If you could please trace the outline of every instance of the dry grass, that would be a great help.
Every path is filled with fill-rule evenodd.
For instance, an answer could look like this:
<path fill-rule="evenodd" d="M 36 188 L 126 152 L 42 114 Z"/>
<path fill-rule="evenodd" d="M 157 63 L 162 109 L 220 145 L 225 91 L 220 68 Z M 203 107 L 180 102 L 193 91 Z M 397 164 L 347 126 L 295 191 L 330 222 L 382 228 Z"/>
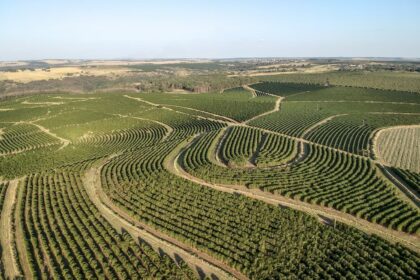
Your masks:
<path fill-rule="evenodd" d="M 28 70 L 13 72 L 8 71 L 4 72 L 0 72 L 0 80 L 11 80 L 17 82 L 26 83 L 34 81 L 54 79 L 62 79 L 66 77 L 83 76 L 81 75 L 90 76 L 117 76 L 130 73 L 128 72 L 132 70 L 130 69 L 122 67 L 94 67 L 88 68 L 82 67 L 73 66 L 69 67 L 58 67 L 52 68 L 47 71 L 44 69 L 36 69 L 33 71 Z"/>
<path fill-rule="evenodd" d="M 252 76 L 250 77 L 262 76 L 290 74 L 303 73 L 322 73 L 339 70 L 338 69 L 338 67 L 334 65 L 313 65 L 309 67 L 302 68 L 298 68 L 294 71 L 288 69 L 288 71 L 268 71 L 271 67 L 275 67 L 277 66 L 273 66 L 269 65 L 271 66 L 263 66 L 258 68 L 261 70 L 254 70 L 248 71 L 242 74 L 237 74 L 229 75 L 230 77 L 241 76 Z M 286 64 L 282 64 L 283 67 Z M 290 66 L 291 68 L 294 66 Z"/>
<path fill-rule="evenodd" d="M 82 65 L 94 66 L 92 65 L 101 66 L 125 66 L 130 65 L 151 64 L 157 65 L 168 64 L 193 63 L 199 63 L 208 62 L 211 60 L 200 60 L 196 59 L 198 60 L 96 60 L 79 63 Z"/>
<path fill-rule="evenodd" d="M 56 65 L 70 63 L 70 61 L 69 60 L 57 59 L 46 59 L 48 60 L 43 60 L 43 62 L 44 62 L 51 65 Z"/>
<path fill-rule="evenodd" d="M 28 63 L 27 62 L 19 61 L 0 61 L 0 67 L 6 67 L 23 66 L 28 65 Z"/>

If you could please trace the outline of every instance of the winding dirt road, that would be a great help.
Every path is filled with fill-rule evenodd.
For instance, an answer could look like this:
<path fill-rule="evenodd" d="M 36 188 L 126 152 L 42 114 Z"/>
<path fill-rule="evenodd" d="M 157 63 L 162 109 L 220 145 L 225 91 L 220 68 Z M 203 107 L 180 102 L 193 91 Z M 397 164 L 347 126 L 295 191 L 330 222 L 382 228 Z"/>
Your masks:
<path fill-rule="evenodd" d="M 252 88 L 248 85 L 244 85 L 242 86 L 243 88 L 244 89 L 248 91 L 251 93 L 253 98 L 256 98 L 257 96 L 255 89 Z"/>
<path fill-rule="evenodd" d="M 129 118 L 152 122 L 164 127 L 166 131 L 165 135 L 164 136 L 161 141 L 164 142 L 162 141 L 166 140 L 173 131 L 174 129 L 170 126 L 165 123 L 156 120 L 144 118 L 132 116 L 120 114 L 113 114 L 113 115 L 124 118 Z"/>
<path fill-rule="evenodd" d="M 317 217 L 321 216 L 329 218 L 357 228 L 369 234 L 375 234 L 393 243 L 398 242 L 408 247 L 417 252 L 420 252 L 420 237 L 416 235 L 412 235 L 402 232 L 396 231 L 354 216 L 349 214 L 344 213 L 334 209 L 307 203 L 262 191 L 258 189 L 249 189 L 244 186 L 223 184 L 214 184 L 193 176 L 186 171 L 179 163 L 179 158 L 183 151 L 193 144 L 196 138 L 189 141 L 185 141 L 178 146 L 169 156 L 165 161 L 165 168 L 170 172 L 189 181 L 221 191 L 229 193 L 236 193 L 271 204 L 284 206 L 308 213 Z"/>
<path fill-rule="evenodd" d="M 275 112 L 280 111 L 280 106 L 281 102 L 284 98 L 285 97 L 277 96 L 275 97 L 277 98 L 276 100 L 274 108 L 272 110 L 264 112 L 249 119 L 243 122 L 243 124 L 247 124 L 252 121 L 254 120 L 270 114 Z"/>
<path fill-rule="evenodd" d="M 107 221 L 116 229 L 120 232 L 122 228 L 127 231 L 135 240 L 142 239 L 149 243 L 156 251 L 160 248 L 173 258 L 175 254 L 179 256 L 196 272 L 196 268 L 200 268 L 208 277 L 215 276 L 219 279 L 233 279 L 232 275 L 238 279 L 245 280 L 247 277 L 220 261 L 207 254 L 187 245 L 172 237 L 160 232 L 146 224 L 136 220 L 116 206 L 112 202 L 103 191 L 101 185 L 101 167 L 117 155 L 112 155 L 105 160 L 89 169 L 83 177 L 83 183 L 87 191 L 89 197 L 94 204 Z"/>
<path fill-rule="evenodd" d="M 228 124 L 238 124 L 239 122 L 235 120 L 228 117 L 209 112 L 189 107 L 176 105 L 156 103 L 151 102 L 138 97 L 133 97 L 128 95 L 124 95 L 124 97 L 139 101 L 155 107 L 160 107 L 160 108 L 176 112 L 183 114 L 210 120 L 213 121 L 224 122 Z M 202 113 L 205 114 L 215 117 L 216 117 L 216 119 L 200 116 L 188 114 L 184 112 L 175 110 L 171 107 L 183 108 L 184 109 Z"/>
<path fill-rule="evenodd" d="M 7 190 L 2 211 L 1 210 L 0 229 L 0 238 L 2 250 L 2 260 L 4 264 L 5 274 L 8 279 L 13 279 L 17 278 L 22 275 L 19 269 L 18 261 L 15 255 L 14 240 L 13 226 L 14 222 L 13 223 L 14 218 L 13 211 L 15 205 L 19 179 L 14 180 L 10 181 Z"/>
<path fill-rule="evenodd" d="M 307 144 L 325 148 L 359 158 L 369 159 L 379 166 L 379 172 L 382 172 L 387 180 L 397 188 L 401 192 L 403 200 L 407 198 L 411 204 L 413 202 L 417 205 L 418 202 L 416 197 L 409 186 L 404 181 L 397 179 L 397 177 L 390 172 L 383 163 L 376 160 L 373 160 L 368 157 L 351 153 L 344 150 L 313 142 L 303 138 L 309 133 L 309 132 L 336 117 L 347 115 L 348 114 L 339 114 L 328 117 L 313 125 L 304 131 L 303 135 L 299 137 L 296 137 L 258 127 L 251 126 L 248 123 L 256 119 L 280 110 L 281 102 L 285 98 L 283 97 L 267 93 L 267 95 L 276 97 L 277 98 L 274 109 L 255 116 L 241 123 L 233 122 L 225 122 L 227 125 L 226 129 L 235 125 L 249 127 L 257 129 L 263 132 L 270 133 L 285 137 L 299 142 L 298 148 L 299 150 L 296 158 L 289 162 L 289 165 L 298 163 L 306 157 L 307 153 Z M 220 148 L 220 144 L 216 148 L 215 158 L 211 157 L 218 166 L 226 167 L 226 164 L 219 159 L 217 155 Z M 165 104 L 158 104 L 146 101 L 140 98 L 137 98 L 126 95 L 124 96 L 130 98 L 156 106 L 161 106 Z M 417 113 L 404 113 L 382 112 L 372 112 L 369 114 L 399 114 L 420 115 Z M 193 108 L 185 107 L 186 108 L 204 113 L 209 113 L 207 112 L 198 110 Z M 208 118 L 213 121 L 220 121 L 222 120 Z M 248 86 L 244 86 L 245 89 L 253 89 Z M 169 110 L 174 110 L 170 108 L 162 107 Z M 219 144 L 223 142 L 224 141 L 220 141 Z M 222 116 L 216 115 L 220 117 Z"/>
<path fill-rule="evenodd" d="M 52 132 L 48 129 L 40 125 L 33 122 L 29 122 L 27 123 L 35 126 L 45 133 L 46 133 L 55 138 L 56 138 L 62 142 L 62 146 L 58 149 L 62 149 L 69 145 L 72 142 L 68 140 L 63 138 Z"/>

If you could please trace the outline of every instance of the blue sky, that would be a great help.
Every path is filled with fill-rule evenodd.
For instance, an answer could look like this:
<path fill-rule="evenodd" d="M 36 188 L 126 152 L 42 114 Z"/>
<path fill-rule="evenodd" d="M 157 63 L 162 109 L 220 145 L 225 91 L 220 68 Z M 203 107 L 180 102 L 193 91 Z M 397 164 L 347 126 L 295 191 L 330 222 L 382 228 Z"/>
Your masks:
<path fill-rule="evenodd" d="M 111 59 L 118 58 L 161 58 L 200 57 L 216 58 L 237 57 L 272 57 L 357 56 L 420 57 L 420 0 L 367 0 L 363 1 L 325 0 L 254 1 L 218 0 L 175 1 L 93 0 L 54 1 L 50 0 L 0 0 L 0 60 L 38 59 L 53 58 Z"/>

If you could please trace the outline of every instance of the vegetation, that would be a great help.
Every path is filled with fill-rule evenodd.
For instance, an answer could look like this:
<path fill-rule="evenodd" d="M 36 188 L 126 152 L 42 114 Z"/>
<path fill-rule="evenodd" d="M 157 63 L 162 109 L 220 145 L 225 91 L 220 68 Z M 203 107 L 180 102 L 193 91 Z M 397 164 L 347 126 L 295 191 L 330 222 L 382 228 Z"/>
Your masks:
<path fill-rule="evenodd" d="M 292 159 L 296 156 L 297 150 L 297 142 L 285 137 L 281 137 L 281 136 L 270 133 L 263 133 L 261 140 L 254 154 L 255 159 L 251 158 L 251 161 L 260 167 L 271 165 L 277 165 L 285 163 Z"/>
<path fill-rule="evenodd" d="M 376 72 L 360 71 L 352 72 L 344 71 L 342 72 L 318 73 L 291 74 L 283 75 L 268 76 L 259 79 L 266 81 L 313 84 L 323 85 L 328 80 L 331 85 L 347 86 L 378 89 L 414 92 L 420 93 L 420 84 L 419 73 L 410 73 L 404 72 L 400 73 L 396 72 Z"/>
<path fill-rule="evenodd" d="M 3 207 L 4 201 L 5 198 L 8 185 L 8 183 L 4 183 L 0 182 L 0 209 L 4 208 Z M 5 274 L 4 266 L 1 257 L 0 259 L 0 279 L 6 279 Z M 0 244 L 0 255 L 2 255 L 2 248 Z M 0 212 L 0 218 L 1 216 L 1 210 Z"/>
<path fill-rule="evenodd" d="M 258 144 L 261 140 L 262 135 L 261 131 L 245 127 L 234 127 L 228 130 L 226 139 L 221 143 L 222 147 L 219 155 L 222 160 L 228 164 L 232 166 L 239 165 L 245 165 L 249 163 L 249 158 L 257 151 Z"/>
<path fill-rule="evenodd" d="M 102 174 L 105 189 L 116 204 L 135 217 L 202 250 L 206 251 L 242 271 L 252 279 L 263 279 L 289 277 L 303 278 L 317 275 L 321 277 L 356 277 L 360 272 L 360 265 L 364 266 L 363 271 L 377 277 L 386 277 L 382 269 L 369 267 L 369 261 L 355 251 L 381 250 L 380 239 L 369 237 L 340 224 L 334 228 L 322 225 L 314 218 L 299 212 L 272 206 L 237 195 L 223 193 L 197 185 L 168 173 L 163 166 L 164 158 L 179 142 L 173 143 L 164 143 L 116 158 L 104 167 Z M 374 255 L 380 258 L 390 256 L 387 250 Z M 335 256 L 342 256 L 342 262 L 334 262 Z M 352 264 L 354 258 L 359 259 L 358 265 Z M 392 263 L 385 260 L 379 262 Z"/>
<path fill-rule="evenodd" d="M 136 244 L 131 237 L 126 233 L 119 234 L 99 213 L 87 196 L 82 184 L 78 170 L 85 168 L 85 163 L 70 168 L 48 173 L 39 173 L 28 176 L 22 191 L 22 206 L 19 213 L 23 228 L 29 263 L 33 278 L 38 279 L 82 279 L 101 278 L 124 279 L 164 278 L 187 279 L 191 274 L 186 267 L 180 268 L 173 263 L 166 255 L 160 256 L 144 243 Z"/>
<path fill-rule="evenodd" d="M 353 115 L 339 116 L 335 117 L 326 123 L 312 130 L 305 135 L 305 138 L 311 141 L 332 147 L 337 148 L 356 154 L 369 156 L 370 152 L 371 136 L 373 132 L 380 128 L 390 126 L 415 124 L 420 122 L 420 115 L 414 115 L 394 114 L 390 115 L 374 114 L 351 114 Z M 414 145 L 407 148 L 408 153 L 415 151 Z M 404 139 L 415 141 L 414 138 L 407 136 Z M 410 164 L 408 159 L 405 163 Z M 400 141 L 398 145 L 402 144 Z"/>
<path fill-rule="evenodd" d="M 390 161 L 390 170 L 412 189 L 419 192 L 419 173 L 411 168 L 417 164 L 414 155 L 416 134 L 409 131 L 387 132 L 389 127 L 419 124 L 420 94 L 406 91 L 416 85 L 409 74 L 406 79 L 412 81 L 404 86 L 395 83 L 395 91 L 358 87 L 379 83 L 379 75 L 369 75 L 353 83 L 360 73 L 356 72 L 344 78 L 343 73 L 309 74 L 297 85 L 299 75 L 287 74 L 288 83 L 280 83 L 282 76 L 260 79 L 276 81 L 252 84 L 258 95 L 242 88 L 258 78 L 233 78 L 210 88 L 213 93 L 187 94 L 195 88 L 210 85 L 206 82 L 210 75 L 216 85 L 221 78 L 211 71 L 250 71 L 259 65 L 220 63 L 203 74 L 208 65 L 178 65 L 177 71 L 192 71 L 197 75 L 190 85 L 181 75 L 165 82 L 165 75 L 152 78 L 156 71 L 169 71 L 169 65 L 131 70 L 147 70 L 150 75 L 135 92 L 80 94 L 49 93 L 8 99 L 0 102 L 0 176 L 2 180 L 20 179 L 16 226 L 23 234 L 22 243 L 31 275 L 24 275 L 38 279 L 192 279 L 198 275 L 189 268 L 197 264 L 175 261 L 144 242 L 140 242 L 106 218 L 90 199 L 82 177 L 100 162 L 105 162 L 98 172 L 102 189 L 114 206 L 136 221 L 177 240 L 188 248 L 197 249 L 252 279 L 416 279 L 420 273 L 418 251 L 367 233 L 363 225 L 354 228 L 331 219 L 271 204 L 236 193 L 216 190 L 216 183 L 229 189 L 233 185 L 276 198 L 342 215 L 402 238 L 416 238 L 420 233 L 420 215 L 418 207 L 391 181 L 384 176 L 374 156 Z M 179 93 L 149 92 L 161 83 Z M 8 184 L 0 182 L 0 210 Z M 354 87 L 335 86 L 323 87 L 326 77 L 332 85 L 350 84 Z M 408 152 L 396 154 L 397 147 L 406 147 Z M 125 77 L 127 86 L 136 81 L 133 77 Z M 0 262 L 0 279 L 5 274 Z M 383 153 L 375 153 L 376 143 Z M 383 87 L 390 88 L 391 82 L 384 82 Z M 374 136 L 381 133 L 374 144 Z"/>
<path fill-rule="evenodd" d="M 243 121 L 269 110 L 274 106 L 275 98 L 270 96 L 257 98 L 252 98 L 252 95 L 247 91 L 241 88 L 236 88 L 227 90 L 220 94 L 183 95 L 167 94 L 161 94 L 141 95 L 142 99 L 155 103 L 165 105 L 181 106 L 203 111 L 231 118 L 237 121 Z M 129 95 L 133 97 L 137 95 Z"/>
<path fill-rule="evenodd" d="M 5 127 L 2 132 L 0 140 L 0 155 L 5 154 L 18 153 L 24 151 L 60 144 L 59 140 L 41 131 L 35 126 L 31 124 L 16 124 Z"/>
<path fill-rule="evenodd" d="M 397 168 L 393 168 L 393 171 L 403 179 L 411 188 L 417 192 L 417 194 L 420 194 L 420 175 L 419 173 L 411 172 L 412 171 Z"/>
<path fill-rule="evenodd" d="M 321 88 L 321 86 L 317 85 L 305 84 L 287 83 L 267 82 L 265 83 L 259 83 L 252 85 L 252 88 L 259 92 L 268 93 L 281 96 L 286 96 L 293 95 L 299 93 L 305 92 L 314 91 Z"/>
<path fill-rule="evenodd" d="M 276 194 L 323 206 L 330 207 L 391 228 L 412 233 L 420 232 L 420 222 L 418 210 L 403 200 L 395 189 L 389 185 L 370 160 L 335 151 L 327 148 L 309 145 L 309 150 L 303 159 L 294 165 L 271 169 L 239 169 L 225 168 L 212 164 L 208 157 L 208 151 L 218 132 L 213 132 L 202 136 L 189 148 L 184 151 L 181 162 L 187 172 L 205 180 L 216 183 L 245 185 L 250 188 L 258 188 Z M 246 139 L 251 142 L 254 140 Z"/>
<path fill-rule="evenodd" d="M 377 156 L 387 163 L 391 164 L 393 166 L 403 169 L 407 169 L 420 174 L 420 126 L 416 126 L 414 127 L 407 127 L 387 129 L 379 132 L 379 136 L 377 137 L 376 150 Z"/>

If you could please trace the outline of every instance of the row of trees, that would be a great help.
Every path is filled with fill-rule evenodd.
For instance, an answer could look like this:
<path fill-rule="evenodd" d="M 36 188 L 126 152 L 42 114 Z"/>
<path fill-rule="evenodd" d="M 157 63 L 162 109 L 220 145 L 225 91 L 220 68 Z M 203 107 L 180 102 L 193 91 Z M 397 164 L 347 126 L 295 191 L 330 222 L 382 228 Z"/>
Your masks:
<path fill-rule="evenodd" d="M 417 272 L 416 264 L 418 256 L 407 250 L 407 254 L 398 251 L 396 246 L 341 225 L 337 225 L 336 229 L 322 225 L 314 218 L 300 212 L 279 208 L 241 196 L 219 192 L 209 188 L 195 184 L 168 173 L 163 166 L 164 159 L 183 139 L 167 142 L 126 154 L 114 159 L 103 168 L 102 173 L 103 188 L 115 203 L 134 217 L 189 244 L 209 253 L 245 273 L 252 279 L 280 278 L 285 277 L 299 278 L 312 275 L 336 277 L 358 277 L 359 266 L 372 275 L 380 278 L 385 277 L 389 270 L 393 270 L 394 262 L 399 259 L 410 264 L 402 269 L 395 267 L 399 277 L 414 278 Z M 200 146 L 205 147 L 209 139 L 203 137 Z M 203 156 L 196 162 L 205 162 L 207 157 Z M 377 260 L 375 266 L 368 265 L 373 259 Z M 335 256 L 341 256 L 344 260 L 337 262 Z M 206 150 L 200 152 L 196 155 L 206 155 Z M 223 174 L 212 173 L 223 178 Z M 187 153 L 182 158 L 188 158 Z"/>
<path fill-rule="evenodd" d="M 213 133 L 206 137 L 201 137 L 183 153 L 181 161 L 188 172 L 207 181 L 218 183 L 239 184 L 257 188 L 312 203 L 334 208 L 383 225 L 396 229 L 412 233 L 420 231 L 419 212 L 409 204 L 399 198 L 395 191 L 381 176 L 372 162 L 368 159 L 364 159 L 326 148 L 308 145 L 308 153 L 304 159 L 295 165 L 273 169 L 255 169 L 249 170 L 226 168 L 214 165 L 207 158 L 211 142 L 217 134 Z"/>
<path fill-rule="evenodd" d="M 129 234 L 125 233 L 119 234 L 109 223 L 102 218 L 98 211 L 89 199 L 82 183 L 78 171 L 71 171 L 86 167 L 83 163 L 72 167 L 68 170 L 60 170 L 50 173 L 41 173 L 28 176 L 22 190 L 22 206 L 19 210 L 20 219 L 24 234 L 30 268 L 34 278 L 63 279 L 82 279 L 103 278 L 120 279 L 169 278 L 184 279 L 186 275 L 193 275 L 187 267 L 180 268 L 168 257 L 159 255 L 145 243 L 136 244 Z"/>

